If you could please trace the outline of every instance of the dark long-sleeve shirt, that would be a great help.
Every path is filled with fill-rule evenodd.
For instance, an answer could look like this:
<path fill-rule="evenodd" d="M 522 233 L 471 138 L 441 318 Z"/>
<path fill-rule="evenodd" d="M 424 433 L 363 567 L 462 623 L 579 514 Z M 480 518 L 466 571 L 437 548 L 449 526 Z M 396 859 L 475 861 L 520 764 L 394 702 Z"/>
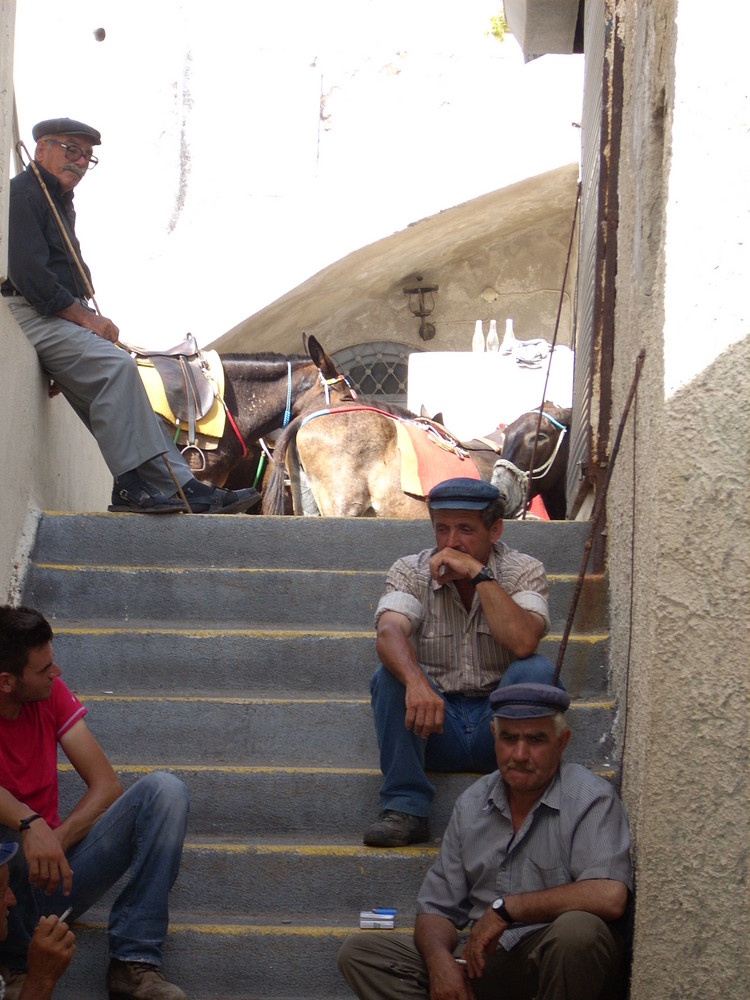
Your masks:
<path fill-rule="evenodd" d="M 12 179 L 10 186 L 9 232 L 8 243 L 8 271 L 10 283 L 41 315 L 55 315 L 72 304 L 75 299 L 87 297 L 82 279 L 70 257 L 57 223 L 39 182 L 30 165 L 25 171 Z M 37 167 L 42 177 L 90 281 L 90 272 L 80 256 L 80 247 L 75 232 L 75 211 L 73 205 L 73 192 L 61 193 L 58 180 L 41 167 Z M 3 285 L 3 293 L 11 287 L 7 281 Z"/>

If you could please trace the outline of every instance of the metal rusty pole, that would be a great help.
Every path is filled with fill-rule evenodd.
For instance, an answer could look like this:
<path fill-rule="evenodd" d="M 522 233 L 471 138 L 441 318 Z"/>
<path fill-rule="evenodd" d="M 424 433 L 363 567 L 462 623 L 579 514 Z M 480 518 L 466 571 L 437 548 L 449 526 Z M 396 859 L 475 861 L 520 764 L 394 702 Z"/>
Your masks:
<path fill-rule="evenodd" d="M 641 349 L 636 360 L 636 369 L 621 418 L 602 489 L 597 496 L 592 514 L 591 529 L 584 550 L 584 555 L 567 620 L 558 652 L 553 684 L 556 684 L 559 678 L 568 640 L 584 581 L 587 566 L 594 539 L 603 513 L 608 489 L 625 426 L 634 397 L 645 357 L 645 349 Z"/>

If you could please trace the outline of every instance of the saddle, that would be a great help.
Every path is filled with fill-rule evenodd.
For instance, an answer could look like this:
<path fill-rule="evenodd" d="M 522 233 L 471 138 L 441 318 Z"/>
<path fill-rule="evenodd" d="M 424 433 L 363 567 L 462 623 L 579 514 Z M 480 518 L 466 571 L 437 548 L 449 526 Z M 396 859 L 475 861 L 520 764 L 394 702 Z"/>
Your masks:
<path fill-rule="evenodd" d="M 217 352 L 201 352 L 192 334 L 188 334 L 184 341 L 168 349 L 154 351 L 130 345 L 126 348 L 134 358 L 153 409 L 176 429 L 176 439 L 179 444 L 189 447 L 216 448 L 224 430 L 225 412 L 221 401 L 224 390 L 224 376 L 222 363 Z"/>
<path fill-rule="evenodd" d="M 480 475 L 473 461 L 457 439 L 441 425 L 422 418 L 407 420 L 396 418 L 397 446 L 401 456 L 401 487 L 404 492 L 425 499 L 431 488 L 446 479 L 457 477 L 479 479 Z"/>

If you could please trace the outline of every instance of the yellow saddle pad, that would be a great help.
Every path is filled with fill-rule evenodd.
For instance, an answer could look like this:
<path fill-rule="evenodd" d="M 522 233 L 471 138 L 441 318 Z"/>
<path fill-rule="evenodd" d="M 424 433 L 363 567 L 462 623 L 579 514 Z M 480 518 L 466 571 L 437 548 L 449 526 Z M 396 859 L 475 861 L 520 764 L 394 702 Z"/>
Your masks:
<path fill-rule="evenodd" d="M 219 397 L 223 397 L 225 384 L 223 366 L 217 351 L 203 351 L 203 356 L 207 365 L 209 376 L 216 391 L 214 402 L 206 414 L 195 423 L 196 443 L 203 448 L 216 448 L 224 432 L 226 420 L 226 414 Z M 182 445 L 187 444 L 187 428 L 184 422 L 180 423 L 170 408 L 159 373 L 147 357 L 135 357 L 140 375 L 153 410 L 175 428 L 179 427 L 178 444 Z"/>

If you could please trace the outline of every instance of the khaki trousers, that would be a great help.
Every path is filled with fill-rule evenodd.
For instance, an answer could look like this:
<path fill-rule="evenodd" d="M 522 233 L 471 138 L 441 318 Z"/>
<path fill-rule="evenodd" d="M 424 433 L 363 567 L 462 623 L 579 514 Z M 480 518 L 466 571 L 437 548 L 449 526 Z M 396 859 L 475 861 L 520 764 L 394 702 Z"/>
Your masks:
<path fill-rule="evenodd" d="M 564 914 L 543 928 L 527 935 L 510 952 L 500 947 L 488 959 L 482 979 L 469 981 L 476 1000 L 614 1000 L 624 995 L 626 984 L 624 940 L 608 924 L 592 914 L 577 911 Z M 346 940 L 339 951 L 338 964 L 344 978 L 360 1000 L 428 1000 L 430 993 L 427 969 L 410 935 L 372 932 L 354 935 Z"/>

